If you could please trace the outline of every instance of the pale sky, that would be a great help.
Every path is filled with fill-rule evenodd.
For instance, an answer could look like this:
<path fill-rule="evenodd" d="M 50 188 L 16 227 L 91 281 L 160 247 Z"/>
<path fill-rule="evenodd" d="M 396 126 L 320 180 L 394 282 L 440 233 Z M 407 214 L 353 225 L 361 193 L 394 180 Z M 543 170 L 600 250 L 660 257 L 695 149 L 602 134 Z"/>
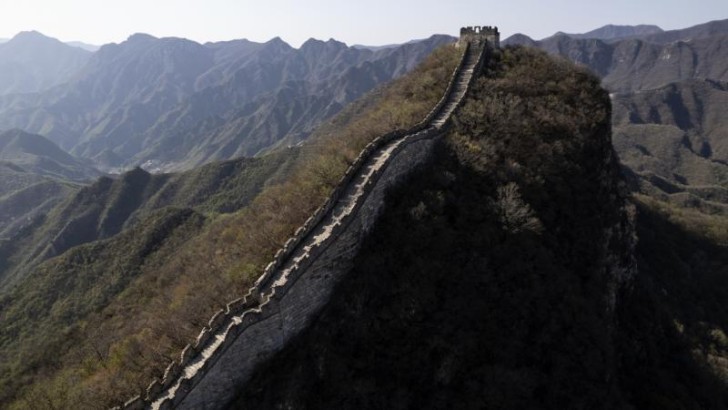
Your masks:
<path fill-rule="evenodd" d="M 333 38 L 350 44 L 381 45 L 428 37 L 435 33 L 456 35 L 463 25 L 498 25 L 504 39 L 517 31 L 539 39 L 560 31 L 576 33 L 585 32 L 606 24 L 656 24 L 667 30 L 687 27 L 709 21 L 728 18 L 728 0 L 504 0 L 500 1 L 482 0 L 236 0 L 0 0 L 0 38 L 9 38 L 21 31 L 34 30 L 63 41 L 81 41 L 97 45 L 123 41 L 132 33 L 143 32 L 159 37 L 171 36 L 188 38 L 200 42 L 246 38 L 253 41 L 263 42 L 277 36 L 296 47 L 309 38 L 327 39 Z"/>

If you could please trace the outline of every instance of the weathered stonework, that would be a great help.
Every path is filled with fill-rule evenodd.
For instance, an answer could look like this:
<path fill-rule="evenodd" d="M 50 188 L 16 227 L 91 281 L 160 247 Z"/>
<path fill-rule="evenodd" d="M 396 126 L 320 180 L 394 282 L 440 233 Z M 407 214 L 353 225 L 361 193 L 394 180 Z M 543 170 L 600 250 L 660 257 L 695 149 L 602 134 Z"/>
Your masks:
<path fill-rule="evenodd" d="M 290 338 L 306 328 L 318 310 L 329 300 L 335 284 L 350 268 L 362 239 L 373 226 L 382 210 L 386 191 L 428 160 L 436 140 L 444 131 L 453 112 L 462 102 L 486 55 L 496 42 L 464 42 L 463 56 L 448 85 L 447 92 L 424 120 L 407 132 L 394 132 L 377 138 L 362 151 L 324 205 L 315 212 L 278 253 L 246 296 L 231 302 L 211 318 L 194 343 L 183 350 L 179 361 L 170 365 L 161 381 L 152 381 L 144 395 L 128 401 L 122 408 L 155 408 L 214 409 L 223 408 L 251 375 L 256 365 L 280 350 Z"/>
<path fill-rule="evenodd" d="M 500 47 L 500 34 L 497 27 L 489 26 L 469 26 L 461 28 L 460 35 L 459 44 L 469 43 L 469 44 L 486 42 L 490 43 L 493 47 L 498 48 Z"/>
<path fill-rule="evenodd" d="M 413 167 L 426 162 L 439 131 L 423 132 L 421 137 L 404 144 L 396 155 L 396 160 L 389 164 L 360 206 L 355 217 L 351 218 L 347 225 L 341 225 L 335 239 L 324 246 L 311 264 L 303 270 L 299 277 L 290 277 L 263 306 L 255 321 L 218 355 L 216 362 L 198 384 L 175 407 L 187 409 L 215 409 L 223 407 L 232 399 L 236 388 L 242 385 L 250 376 L 255 368 L 249 364 L 260 362 L 282 348 L 286 341 L 306 327 L 316 312 L 329 300 L 334 286 L 345 273 L 350 270 L 352 261 L 365 234 L 372 227 L 383 207 L 386 189 L 411 171 Z"/>

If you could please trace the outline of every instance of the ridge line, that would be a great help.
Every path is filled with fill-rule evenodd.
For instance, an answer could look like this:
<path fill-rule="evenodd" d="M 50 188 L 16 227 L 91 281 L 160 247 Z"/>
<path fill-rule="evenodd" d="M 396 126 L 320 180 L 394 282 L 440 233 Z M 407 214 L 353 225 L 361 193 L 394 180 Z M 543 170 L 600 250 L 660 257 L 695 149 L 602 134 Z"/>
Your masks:
<path fill-rule="evenodd" d="M 425 139 L 432 139 L 441 136 L 456 109 L 460 106 L 482 66 L 489 45 L 469 41 L 464 43 L 465 49 L 442 97 L 424 119 L 407 131 L 394 131 L 376 138 L 365 147 L 348 169 L 322 206 L 318 208 L 281 248 L 245 296 L 229 302 L 225 308 L 215 313 L 200 333 L 193 344 L 189 344 L 182 350 L 179 361 L 174 361 L 167 367 L 161 380 L 155 379 L 143 393 L 114 409 L 163 409 L 175 407 L 194 389 L 238 337 L 248 328 L 271 316 L 269 307 L 276 309 L 280 317 L 279 326 L 282 331 L 284 318 L 278 302 L 297 281 L 301 276 L 350 224 L 394 156 L 412 143 Z"/>

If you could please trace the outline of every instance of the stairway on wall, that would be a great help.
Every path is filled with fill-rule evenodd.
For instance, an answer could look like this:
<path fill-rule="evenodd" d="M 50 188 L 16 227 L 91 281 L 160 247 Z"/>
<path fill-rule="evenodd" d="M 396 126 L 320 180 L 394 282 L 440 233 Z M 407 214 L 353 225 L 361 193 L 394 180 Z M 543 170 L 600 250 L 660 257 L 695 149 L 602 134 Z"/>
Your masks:
<path fill-rule="evenodd" d="M 466 54 L 462 70 L 455 86 L 452 92 L 452 96 L 439 113 L 435 116 L 431 122 L 431 126 L 438 128 L 442 128 L 447 122 L 466 94 L 471 82 L 475 71 L 482 57 L 483 47 L 471 45 L 470 52 Z"/>
<path fill-rule="evenodd" d="M 184 349 L 180 363 L 174 363 L 169 366 L 162 380 L 153 382 L 148 388 L 144 398 L 138 397 L 127 402 L 122 408 L 169 408 L 178 406 L 215 365 L 221 356 L 251 323 L 251 318 L 255 313 L 262 317 L 266 306 L 283 297 L 297 279 L 326 249 L 352 220 L 393 158 L 411 142 L 438 137 L 466 95 L 475 73 L 482 62 L 487 44 L 472 43 L 468 46 L 443 98 L 423 122 L 405 134 L 392 134 L 381 137 L 369 145 L 358 158 L 324 207 L 306 223 L 286 245 L 246 297 L 230 303 L 227 310 L 219 312 L 210 321 L 209 327 L 202 331 L 195 345 Z"/>

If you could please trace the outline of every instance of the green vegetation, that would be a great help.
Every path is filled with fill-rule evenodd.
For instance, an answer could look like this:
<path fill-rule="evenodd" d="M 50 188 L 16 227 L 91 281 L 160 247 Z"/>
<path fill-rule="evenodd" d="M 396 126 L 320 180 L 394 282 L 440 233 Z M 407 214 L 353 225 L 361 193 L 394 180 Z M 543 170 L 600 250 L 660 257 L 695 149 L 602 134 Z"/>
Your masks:
<path fill-rule="evenodd" d="M 16 229 L 8 234 L 8 243 L 0 245 L 0 254 L 5 255 L 0 272 L 0 294 L 5 292 L 12 284 L 21 282 L 32 268 L 50 257 L 58 255 L 76 246 L 97 240 L 110 238 L 142 221 L 155 211 L 167 206 L 190 208 L 203 213 L 231 212 L 239 209 L 250 202 L 268 182 L 272 182 L 289 172 L 299 150 L 288 151 L 257 159 L 241 159 L 208 165 L 195 170 L 177 174 L 152 175 L 140 169 L 135 169 L 122 175 L 116 180 L 104 177 L 70 195 L 61 203 L 59 194 L 53 195 L 59 189 L 51 190 L 59 184 L 52 184 L 45 189 L 42 184 L 29 191 L 21 191 L 10 197 L 3 198 L 1 204 L 21 215 L 28 211 L 21 200 L 40 204 L 45 212 L 31 211 L 35 218 L 26 218 L 37 222 L 26 229 Z M 46 196 L 53 200 L 49 206 L 45 206 Z"/>
<path fill-rule="evenodd" d="M 609 134 L 610 104 L 597 79 L 564 62 L 551 60 L 543 54 L 519 48 L 505 50 L 500 59 L 493 62 L 464 107 L 453 130 L 432 165 L 390 194 L 388 209 L 364 245 L 352 272 L 346 277 L 316 323 L 257 371 L 232 408 L 357 408 L 644 409 L 728 408 L 727 345 L 728 240 L 726 220 L 638 196 L 636 218 L 639 243 L 633 250 L 628 220 L 633 208 L 626 205 Z M 626 287 L 618 287 L 616 308 L 610 307 L 612 274 L 636 256 L 639 272 Z"/>
<path fill-rule="evenodd" d="M 307 146 L 273 154 L 283 156 L 294 154 L 295 161 L 288 170 L 265 175 L 265 188 L 241 210 L 228 214 L 218 214 L 240 205 L 234 192 L 218 194 L 183 188 L 196 186 L 198 180 L 216 181 L 218 177 L 201 175 L 181 182 L 167 193 L 149 181 L 145 185 L 145 199 L 134 207 L 125 202 L 113 207 L 114 200 L 103 203 L 107 210 L 99 214 L 111 216 L 112 232 L 128 222 L 130 228 L 106 240 L 74 248 L 40 266 L 17 288 L 0 301 L 0 341 L 4 357 L 0 357 L 1 403 L 14 402 L 9 408 L 105 408 L 134 395 L 160 373 L 185 344 L 191 342 L 214 311 L 227 302 L 244 294 L 276 251 L 328 195 L 360 150 L 375 137 L 395 129 L 405 129 L 420 121 L 439 100 L 460 57 L 459 50 L 449 46 L 437 50 L 417 69 L 344 110 L 338 118 L 320 129 Z M 175 205 L 180 200 L 199 211 L 154 208 Z M 133 199 L 117 195 L 124 186 L 107 190 L 109 198 Z M 48 301 L 39 304 L 38 298 L 52 288 Z M 126 223 L 112 218 L 127 214 Z M 32 312 L 20 323 L 21 312 Z M 135 212 L 150 210 L 135 220 Z M 257 176 L 239 176 L 246 181 Z M 231 170 L 229 175 L 236 175 L 241 170 Z"/>
<path fill-rule="evenodd" d="M 728 102 L 728 83 L 705 79 L 691 79 L 669 84 L 657 89 L 617 95 L 614 99 L 615 148 L 620 154 L 620 160 L 633 172 L 634 190 L 682 207 L 699 208 L 708 213 L 728 215 L 728 159 L 725 137 L 728 133 L 728 122 L 723 110 Z"/>
<path fill-rule="evenodd" d="M 491 59 L 432 164 L 390 194 L 383 218 L 364 243 L 355 265 L 315 324 L 258 370 L 233 408 L 626 408 L 664 409 L 728 408 L 728 220 L 721 212 L 722 190 L 692 185 L 687 191 L 701 190 L 700 210 L 677 207 L 675 198 L 634 196 L 635 209 L 627 204 L 611 142 L 609 97 L 592 74 L 539 52 L 510 47 Z M 377 135 L 414 125 L 437 102 L 459 56 L 454 47 L 438 49 L 417 71 L 369 94 L 320 128 L 307 145 L 252 160 L 214 164 L 185 174 L 153 176 L 137 171 L 116 182 L 105 180 L 80 192 L 75 206 L 71 201 L 31 227 L 48 236 L 48 226 L 103 195 L 93 224 L 101 240 L 75 246 L 33 268 L 26 279 L 0 299 L 0 408 L 106 408 L 144 389 L 197 333 L 216 309 L 245 293 L 277 249 L 324 200 L 361 149 Z M 639 271 L 625 287 L 613 275 L 635 259 Z M 10 262 L 23 243 L 0 242 L 0 259 Z M 644 150 L 654 154 L 664 144 L 646 133 Z M 682 150 L 686 140 L 677 131 L 671 147 Z M 634 247 L 630 219 L 635 217 L 638 241 Z M 708 178 L 707 173 L 684 173 L 684 178 Z M 21 169 L 3 168 L 22 179 Z M 701 151 L 694 137 L 691 154 Z"/>
<path fill-rule="evenodd" d="M 624 199 L 618 195 L 617 164 L 609 142 L 609 100 L 596 78 L 566 63 L 554 61 L 544 54 L 523 49 L 507 49 L 492 60 L 456 119 L 455 126 L 431 165 L 391 194 L 387 211 L 363 247 L 352 272 L 345 279 L 318 321 L 291 345 L 258 371 L 251 384 L 245 388 L 235 408 L 336 408 L 614 408 L 621 398 L 614 395 L 615 352 L 611 347 L 608 260 L 630 254 L 629 241 L 615 242 L 607 255 L 602 245 L 609 230 L 616 237 L 628 234 L 614 227 L 624 220 Z"/>
<path fill-rule="evenodd" d="M 288 150 L 264 158 L 235 160 L 209 165 L 181 174 L 151 175 L 137 168 L 115 180 L 104 178 L 84 188 L 47 214 L 40 224 L 17 236 L 26 240 L 5 242 L 0 245 L 2 259 L 14 265 L 16 273 L 22 277 L 13 288 L 6 286 L 0 300 L 0 320 L 4 324 L 0 334 L 1 392 L 5 395 L 15 391 L 17 386 L 36 380 L 38 376 L 34 369 L 54 369 L 63 367 L 67 358 L 62 353 L 76 350 L 74 360 L 89 352 L 96 352 L 95 342 L 89 341 L 89 332 L 99 325 L 88 321 L 104 321 L 104 316 L 98 314 L 114 300 L 123 296 L 126 289 L 136 278 L 154 274 L 156 268 L 177 255 L 178 250 L 190 239 L 201 234 L 211 222 L 249 203 L 263 188 L 266 183 L 272 183 L 289 173 L 299 150 Z M 60 255 L 38 265 L 34 260 L 43 258 L 42 250 L 51 248 Z M 134 316 L 121 315 L 114 324 L 132 321 Z M 41 396 L 55 397 L 59 395 L 40 392 Z M 69 390 L 65 386 L 57 391 Z M 108 335 L 117 336 L 112 330 Z"/>
<path fill-rule="evenodd" d="M 728 330 L 728 309 L 725 304 L 728 293 L 728 218 L 679 207 L 640 195 L 635 198 L 638 208 L 638 241 L 637 253 L 639 272 L 630 295 L 620 309 L 619 316 L 622 329 L 619 347 L 623 354 L 623 383 L 637 408 L 728 408 L 728 345 L 724 336 Z"/>

